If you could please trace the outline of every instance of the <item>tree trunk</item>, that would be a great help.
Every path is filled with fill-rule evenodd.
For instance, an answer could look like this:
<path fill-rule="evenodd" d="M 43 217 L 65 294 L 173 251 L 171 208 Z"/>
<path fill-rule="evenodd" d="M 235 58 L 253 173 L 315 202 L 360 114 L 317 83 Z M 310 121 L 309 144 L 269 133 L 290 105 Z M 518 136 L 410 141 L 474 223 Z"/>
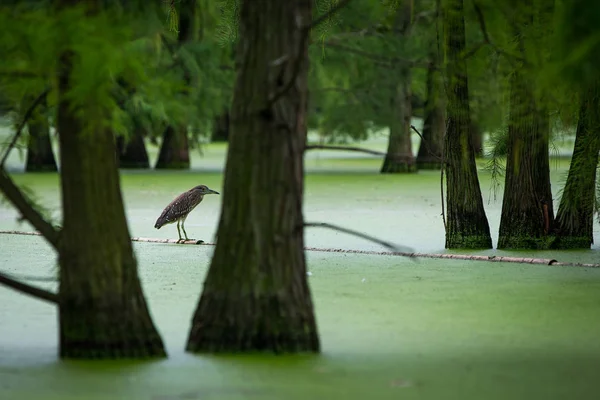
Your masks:
<path fill-rule="evenodd" d="M 228 110 L 221 114 L 222 115 L 217 115 L 214 119 L 212 139 L 213 142 L 227 142 L 229 137 L 229 123 L 230 125 L 229 111 Z"/>
<path fill-rule="evenodd" d="M 301 27 L 311 23 L 311 0 L 267 0 L 261 1 L 243 0 L 239 25 L 239 66 L 231 113 L 231 129 L 217 243 L 198 306 L 195 312 L 187 345 L 187 352 L 319 352 L 320 345 L 310 292 L 306 276 L 302 206 L 304 170 L 303 165 L 303 150 L 306 142 L 308 49 Z M 277 67 L 272 66 L 273 60 L 281 59 L 282 55 L 290 55 L 290 60 Z M 274 102 L 268 99 L 284 87 L 290 88 Z M 292 86 L 286 86 L 291 79 L 296 80 Z"/>
<path fill-rule="evenodd" d="M 480 158 L 484 157 L 483 140 L 483 134 L 480 129 L 478 123 L 471 118 L 469 130 L 472 137 L 473 148 L 474 154 L 476 158 Z"/>
<path fill-rule="evenodd" d="M 470 132 L 470 114 L 467 71 L 466 61 L 462 58 L 465 47 L 465 34 L 463 0 L 448 0 L 444 9 L 444 24 L 448 80 L 447 103 L 448 127 L 445 139 L 445 146 L 447 202 L 446 237 L 446 248 L 467 248 L 472 249 L 492 247 L 489 225 L 484 209 L 473 149 L 472 136 Z"/>
<path fill-rule="evenodd" d="M 550 125 L 548 111 L 542 104 L 542 96 L 538 96 L 531 70 L 517 68 L 512 73 L 510 80 L 510 107 L 508 131 L 508 147 L 506 165 L 505 185 L 497 249 L 547 249 L 552 246 L 554 217 L 549 165 L 549 141 Z M 531 33 L 535 22 L 534 13 L 541 11 L 533 9 L 534 4 L 526 4 L 530 8 L 520 15 L 523 19 L 520 23 Z M 514 32 L 524 57 L 525 49 L 524 37 L 518 32 Z"/>
<path fill-rule="evenodd" d="M 392 119 L 390 125 L 390 133 L 386 155 L 381 169 L 381 173 L 408 173 L 417 172 L 416 165 L 416 161 L 412 151 L 411 132 L 412 105 L 411 76 L 411 67 L 405 63 L 399 63 L 398 68 L 398 79 L 395 90 L 391 100 L 392 114 Z M 400 40 L 406 41 L 410 37 L 412 25 L 413 1 L 405 1 L 402 7 L 399 7 L 396 14 L 394 26 L 399 31 Z"/>
<path fill-rule="evenodd" d="M 120 168 L 137 169 L 149 169 L 150 167 L 149 159 L 144 140 L 144 130 L 140 126 L 136 124 L 133 132 L 129 140 L 122 136 L 117 137 L 118 164 Z"/>
<path fill-rule="evenodd" d="M 155 165 L 156 169 L 190 169 L 189 142 L 186 123 L 178 126 L 169 125 L 165 130 L 159 156 Z M 196 17 L 199 4 L 196 0 L 182 0 L 180 6 L 179 14 L 178 41 L 179 46 L 197 39 L 199 33 L 198 22 Z M 192 79 L 189 70 L 182 64 L 184 79 L 187 87 L 192 86 Z"/>
<path fill-rule="evenodd" d="M 557 240 L 552 247 L 562 249 L 589 249 L 593 243 L 593 223 L 595 204 L 595 188 L 597 167 L 600 149 L 600 82 L 597 82 L 584 92 L 581 101 L 574 149 L 567 179 L 556 217 L 555 224 Z"/>
<path fill-rule="evenodd" d="M 116 159 L 116 149 L 114 136 L 104 128 L 92 126 L 76 117 L 78 110 L 74 110 L 66 95 L 70 89 L 70 77 L 73 53 L 64 53 L 59 60 L 57 124 L 58 128 L 61 158 L 61 176 L 63 211 L 63 225 L 59 246 L 60 280 L 59 297 L 60 357 L 85 359 L 162 357 L 166 355 L 161 338 L 154 325 L 148 310 L 137 273 L 137 264 L 132 247 L 123 205 Z"/>
<path fill-rule="evenodd" d="M 424 109 L 425 115 L 422 134 L 423 136 L 419 148 L 416 161 L 418 169 L 427 170 L 436 170 L 441 169 L 442 163 L 444 134 L 446 129 L 445 122 L 445 114 L 443 97 L 443 89 L 440 74 L 434 69 L 438 66 L 437 45 L 431 56 L 432 66 L 428 69 L 426 85 L 427 89 L 427 97 Z"/>
<path fill-rule="evenodd" d="M 53 152 L 50 134 L 50 127 L 48 119 L 46 115 L 46 101 L 44 100 L 33 113 L 28 122 L 28 131 L 29 133 L 27 155 L 25 168 L 26 172 L 55 172 L 58 170 L 56 161 Z"/>

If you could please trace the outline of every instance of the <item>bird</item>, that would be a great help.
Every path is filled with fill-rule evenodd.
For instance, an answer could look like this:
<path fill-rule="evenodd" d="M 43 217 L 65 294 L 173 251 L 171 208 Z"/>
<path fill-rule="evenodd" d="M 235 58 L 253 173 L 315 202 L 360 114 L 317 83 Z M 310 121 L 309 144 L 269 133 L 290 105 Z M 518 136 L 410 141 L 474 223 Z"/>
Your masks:
<path fill-rule="evenodd" d="M 179 238 L 177 242 L 180 243 L 184 238 L 181 237 L 181 232 L 179 228 L 180 224 L 186 240 L 190 240 L 188 237 L 184 227 L 184 222 L 189 214 L 203 199 L 206 194 L 215 194 L 219 195 L 220 193 L 209 188 L 205 185 L 198 185 L 183 193 L 178 196 L 170 203 L 166 206 L 156 221 L 154 228 L 159 229 L 163 226 L 177 222 L 177 226 Z"/>

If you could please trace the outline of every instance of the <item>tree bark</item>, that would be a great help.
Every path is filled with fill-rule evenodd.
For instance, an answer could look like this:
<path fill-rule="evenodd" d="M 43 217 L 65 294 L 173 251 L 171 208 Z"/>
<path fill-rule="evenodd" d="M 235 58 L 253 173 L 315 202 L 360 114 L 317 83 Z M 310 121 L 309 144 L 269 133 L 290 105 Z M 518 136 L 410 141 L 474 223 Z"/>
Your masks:
<path fill-rule="evenodd" d="M 469 130 L 472 137 L 473 148 L 474 154 L 476 158 L 480 158 L 484 157 L 483 140 L 483 134 L 480 129 L 478 124 L 475 120 L 471 119 L 470 126 Z"/>
<path fill-rule="evenodd" d="M 582 93 L 575 144 L 568 175 L 559 206 L 555 223 L 557 239 L 553 247 L 560 249 L 579 249 L 590 248 L 593 243 L 593 224 L 596 195 L 596 190 L 595 186 L 600 147 L 600 82 L 596 82 Z"/>
<path fill-rule="evenodd" d="M 431 56 L 432 64 L 427 73 L 427 79 L 426 83 L 427 93 L 427 97 L 424 109 L 425 114 L 421 141 L 418 152 L 416 161 L 418 169 L 427 170 L 438 170 L 442 168 L 443 145 L 445 129 L 445 114 L 443 96 L 443 88 L 440 75 L 435 67 L 439 66 L 437 50 L 437 44 Z"/>
<path fill-rule="evenodd" d="M 226 111 L 219 115 L 214 118 L 213 133 L 211 138 L 213 142 L 227 142 L 229 138 L 229 123 L 230 125 L 229 111 Z"/>
<path fill-rule="evenodd" d="M 446 248 L 491 248 L 492 244 L 488 221 L 484 209 L 473 149 L 472 136 L 470 132 L 470 114 L 467 71 L 466 61 L 462 57 L 465 47 L 465 33 L 463 0 L 447 0 L 444 9 L 444 25 L 447 60 L 448 87 L 447 92 L 447 106 L 448 126 L 445 138 L 446 181 L 447 195 Z"/>
<path fill-rule="evenodd" d="M 125 215 L 116 160 L 115 136 L 104 128 L 94 127 L 79 119 L 67 95 L 71 87 L 70 78 L 74 53 L 63 53 L 59 61 L 57 122 L 61 157 L 61 176 L 63 211 L 63 226 L 59 243 L 60 282 L 59 295 L 60 357 L 84 359 L 162 357 L 166 355 L 163 344 L 150 316 L 137 273 L 137 264 L 131 243 Z"/>
<path fill-rule="evenodd" d="M 117 142 L 118 164 L 120 168 L 135 169 L 149 169 L 150 167 L 149 159 L 144 140 L 144 131 L 142 127 L 136 124 L 130 138 L 126 139 L 123 135 L 116 138 Z"/>
<path fill-rule="evenodd" d="M 550 180 L 549 157 L 549 142 L 550 126 L 548 110 L 543 105 L 543 97 L 536 94 L 538 90 L 532 77 L 533 71 L 524 67 L 513 70 L 510 79 L 510 107 L 508 131 L 508 146 L 506 166 L 505 185 L 497 249 L 547 249 L 551 247 L 554 239 L 553 230 L 554 220 L 553 203 Z M 540 18 L 545 17 L 540 13 L 545 10 L 534 8 L 534 4 L 530 3 L 527 10 L 518 17 L 523 19 L 517 22 L 535 35 L 540 33 L 539 18 L 534 18 L 534 13 L 539 13 Z M 515 32 L 515 37 L 524 57 L 525 39 L 520 32 Z M 537 23 L 537 28 L 532 27 Z"/>
<path fill-rule="evenodd" d="M 26 172 L 55 172 L 58 170 L 52 147 L 48 117 L 45 115 L 47 100 L 43 100 L 36 110 L 35 109 L 27 125 L 29 133 L 27 155 L 25 169 Z"/>
<path fill-rule="evenodd" d="M 156 169 L 190 169 L 189 142 L 186 123 L 177 126 L 169 125 L 165 130 L 159 156 L 155 165 Z M 179 19 L 178 46 L 197 39 L 199 33 L 196 15 L 198 10 L 199 4 L 196 0 L 184 0 L 180 1 Z M 182 65 L 185 83 L 188 87 L 192 85 L 192 79 L 189 72 L 183 63 Z"/>
<path fill-rule="evenodd" d="M 239 23 L 238 72 L 231 111 L 231 127 L 217 244 L 194 317 L 186 348 L 188 352 L 319 352 L 320 345 L 310 292 L 306 276 L 302 206 L 304 170 L 303 155 L 307 130 L 307 101 L 308 41 L 302 38 L 307 33 L 302 27 L 311 24 L 311 0 L 265 0 L 260 2 L 243 0 Z M 272 61 L 280 59 L 287 54 L 289 61 L 274 67 Z M 273 98 L 283 87 L 289 88 L 284 94 Z"/>
<path fill-rule="evenodd" d="M 398 68 L 398 79 L 394 93 L 391 100 L 392 114 L 392 119 L 390 123 L 390 133 L 388 144 L 387 153 L 381 169 L 381 173 L 408 173 L 417 172 L 416 161 L 412 149 L 411 135 L 412 99 L 411 81 L 412 77 L 410 66 L 405 63 L 399 63 Z M 398 8 L 396 16 L 395 26 L 399 32 L 400 39 L 406 41 L 411 34 L 412 28 L 413 1 L 403 1 L 403 6 Z"/>

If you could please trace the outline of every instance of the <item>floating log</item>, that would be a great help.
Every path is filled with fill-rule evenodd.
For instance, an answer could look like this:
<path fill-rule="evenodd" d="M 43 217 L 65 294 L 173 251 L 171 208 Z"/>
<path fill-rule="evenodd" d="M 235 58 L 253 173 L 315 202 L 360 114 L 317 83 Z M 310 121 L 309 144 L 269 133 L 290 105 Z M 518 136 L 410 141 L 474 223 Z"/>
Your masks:
<path fill-rule="evenodd" d="M 554 259 L 502 256 L 498 256 L 453 254 L 419 253 L 379 251 L 372 251 L 348 249 L 305 247 L 305 251 L 340 253 L 344 253 L 387 256 L 399 256 L 411 258 L 425 258 L 446 259 L 472 261 L 501 262 L 555 266 L 583 267 L 588 268 L 600 268 L 600 264 L 586 263 L 582 263 L 560 262 Z M 158 243 L 180 244 L 210 246 L 215 246 L 215 243 L 208 243 L 201 240 L 189 240 L 179 241 L 175 239 L 145 238 L 141 237 L 132 237 L 131 240 L 135 242 Z M 38 232 L 8 231 L 0 231 L 0 234 L 40 236 L 42 235 Z"/>

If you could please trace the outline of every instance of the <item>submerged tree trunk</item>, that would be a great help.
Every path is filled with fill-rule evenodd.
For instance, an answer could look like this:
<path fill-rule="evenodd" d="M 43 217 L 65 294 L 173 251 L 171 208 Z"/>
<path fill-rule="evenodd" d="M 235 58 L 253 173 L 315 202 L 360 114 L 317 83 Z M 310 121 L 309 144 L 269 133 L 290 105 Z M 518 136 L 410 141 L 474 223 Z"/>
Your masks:
<path fill-rule="evenodd" d="M 61 157 L 61 176 L 63 211 L 63 224 L 59 246 L 60 280 L 59 296 L 60 358 L 98 359 L 103 358 L 141 358 L 166 356 L 162 340 L 151 319 L 137 273 L 137 264 L 132 247 L 124 210 L 115 155 L 116 149 L 114 136 L 103 127 L 94 127 L 76 117 L 77 113 L 65 94 L 69 91 L 73 53 L 63 53 L 59 62 L 57 122 Z"/>
<path fill-rule="evenodd" d="M 48 117 L 46 115 L 46 101 L 44 100 L 33 113 L 28 122 L 28 131 L 29 133 L 27 155 L 25 168 L 26 172 L 54 172 L 58 170 L 52 147 Z"/>
<path fill-rule="evenodd" d="M 427 97 L 424 109 L 425 114 L 421 141 L 418 152 L 416 161 L 418 169 L 427 170 L 441 169 L 442 163 L 444 132 L 446 128 L 445 123 L 445 114 L 443 96 L 443 88 L 440 74 L 435 70 L 438 65 L 437 47 L 432 53 L 432 66 L 428 69 L 426 86 L 427 88 Z"/>
<path fill-rule="evenodd" d="M 310 291 L 306 276 L 302 206 L 304 170 L 303 157 L 306 135 L 308 48 L 301 28 L 311 23 L 311 0 L 266 0 L 262 1 L 242 0 L 240 19 L 239 66 L 231 113 L 231 130 L 217 243 L 198 306 L 194 314 L 187 346 L 189 352 L 319 352 L 320 345 Z M 296 80 L 283 95 L 273 102 L 270 98 L 287 86 L 291 78 Z M 289 55 L 287 62 L 274 68 L 273 60 L 281 59 L 282 55 Z"/>
<path fill-rule="evenodd" d="M 181 124 L 177 126 L 170 124 L 165 130 L 159 156 L 155 165 L 155 169 L 190 169 L 190 164 L 188 130 L 186 124 Z M 179 46 L 197 39 L 199 33 L 197 17 L 197 8 L 200 4 L 195 0 L 184 0 L 180 1 L 178 43 Z M 190 71 L 182 64 L 184 79 L 187 86 L 192 86 L 192 79 L 190 75 Z"/>
<path fill-rule="evenodd" d="M 597 167 L 600 149 L 600 82 L 597 82 L 584 92 L 581 101 L 574 150 L 571 161 L 567 180 L 565 185 L 555 221 L 557 240 L 552 247 L 562 249 L 577 249 L 590 248 L 593 243 L 593 224 L 596 196 L 595 189 Z"/>
<path fill-rule="evenodd" d="M 387 151 L 380 173 L 409 173 L 417 171 L 415 158 L 412 149 L 411 134 L 412 100 L 411 82 L 412 76 L 410 66 L 406 63 L 401 62 L 398 66 L 398 73 L 396 86 L 391 101 L 392 112 L 391 113 L 392 119 L 389 126 L 390 132 Z M 402 7 L 399 7 L 396 16 L 395 26 L 399 33 L 401 40 L 407 40 L 411 33 L 412 23 L 413 1 L 405 1 Z"/>
<path fill-rule="evenodd" d="M 448 127 L 445 138 L 446 181 L 447 203 L 446 232 L 446 248 L 491 248 L 492 244 L 488 222 L 485 212 L 477 172 L 470 129 L 470 112 L 466 61 L 461 58 L 465 47 L 465 32 L 463 8 L 463 0 L 446 0 L 444 14 L 445 45 L 447 57 L 448 73 L 447 105 Z"/>
<path fill-rule="evenodd" d="M 140 126 L 136 124 L 130 138 L 126 139 L 123 135 L 116 138 L 117 142 L 118 164 L 120 168 L 135 169 L 146 169 L 150 168 L 149 159 L 144 140 L 144 130 Z"/>
<path fill-rule="evenodd" d="M 542 96 L 538 95 L 532 70 L 523 67 L 513 70 L 510 79 L 510 108 L 508 130 L 508 147 L 506 165 L 505 185 L 497 249 L 546 249 L 552 246 L 554 217 L 549 165 L 549 142 L 550 126 L 548 110 L 542 104 Z M 530 33 L 535 22 L 534 13 L 540 11 L 533 8 L 534 4 L 526 4 L 530 8 L 520 15 L 523 20 L 519 22 Z M 519 31 L 514 33 L 524 56 L 525 38 Z M 537 30 L 541 29 L 538 25 Z"/>

